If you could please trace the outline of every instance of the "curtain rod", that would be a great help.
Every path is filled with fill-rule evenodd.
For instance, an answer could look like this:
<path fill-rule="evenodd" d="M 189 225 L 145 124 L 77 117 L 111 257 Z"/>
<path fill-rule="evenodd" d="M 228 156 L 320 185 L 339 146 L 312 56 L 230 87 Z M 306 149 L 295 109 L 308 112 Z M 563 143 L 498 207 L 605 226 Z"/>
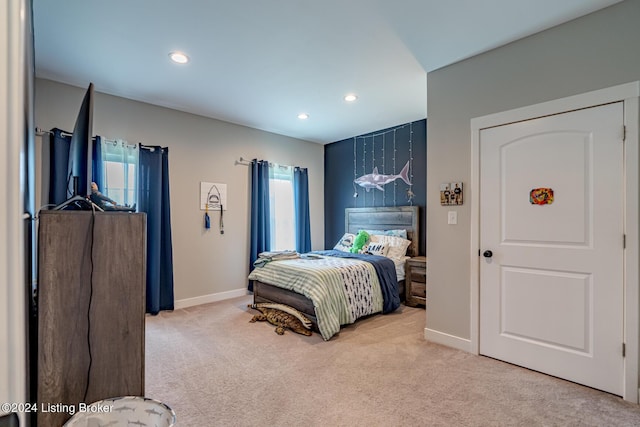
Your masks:
<path fill-rule="evenodd" d="M 242 157 L 240 157 L 240 159 L 235 161 L 236 164 L 240 164 L 249 166 L 250 165 L 252 164 L 252 161 L 245 159 Z"/>
<path fill-rule="evenodd" d="M 275 166 L 279 167 L 284 168 L 290 167 L 296 169 L 307 169 L 304 167 L 300 166 L 282 165 L 277 163 L 269 162 L 270 167 L 271 166 Z M 253 164 L 253 162 L 242 157 L 240 157 L 240 159 L 235 161 L 236 166 L 237 165 L 239 164 L 249 166 Z"/>
<path fill-rule="evenodd" d="M 116 147 L 120 142 L 124 147 L 129 148 L 136 148 L 139 146 L 135 143 L 129 144 L 128 141 L 120 139 L 121 140 L 112 140 L 102 137 L 101 137 L 103 141 L 112 144 Z M 96 137 L 92 138 L 95 139 L 95 138 Z"/>
<path fill-rule="evenodd" d="M 38 127 L 35 128 L 36 135 L 41 136 L 44 134 L 54 134 L 54 133 L 50 131 L 44 130 Z M 101 137 L 102 140 L 109 143 L 116 144 L 118 143 L 118 140 L 114 140 L 103 137 Z M 128 145 L 128 141 L 122 140 L 121 141 L 126 144 L 123 144 L 130 148 L 134 148 L 137 147 L 137 143 L 129 144 Z M 69 133 L 64 131 L 60 131 L 60 135 L 67 137 L 73 136 L 73 133 Z M 93 140 L 97 139 L 95 135 L 92 139 Z"/>
<path fill-rule="evenodd" d="M 35 130 L 35 132 L 37 136 L 41 136 L 44 134 L 53 134 L 53 132 L 41 129 L 42 128 L 36 127 Z M 64 136 L 71 136 L 74 134 L 68 132 L 60 131 L 61 135 Z"/>

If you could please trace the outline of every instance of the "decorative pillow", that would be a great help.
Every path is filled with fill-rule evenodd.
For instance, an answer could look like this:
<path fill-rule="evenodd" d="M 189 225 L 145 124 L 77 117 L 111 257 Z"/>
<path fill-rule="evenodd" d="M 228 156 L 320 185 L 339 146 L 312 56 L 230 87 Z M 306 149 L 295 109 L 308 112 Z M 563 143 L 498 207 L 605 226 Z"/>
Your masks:
<path fill-rule="evenodd" d="M 351 233 L 345 233 L 336 244 L 333 249 L 345 252 L 350 252 L 350 250 L 352 246 L 355 239 L 355 235 Z"/>
<path fill-rule="evenodd" d="M 407 249 L 411 244 L 411 241 L 409 240 L 394 236 L 384 235 L 372 235 L 370 240 L 375 243 L 387 243 L 389 247 L 386 257 L 396 259 L 404 257 L 406 253 Z"/>
<path fill-rule="evenodd" d="M 393 236 L 400 237 L 404 239 L 407 239 L 407 230 L 405 229 L 391 229 L 389 230 L 364 230 L 367 232 L 371 235 L 388 235 Z"/>
<path fill-rule="evenodd" d="M 370 236 L 369 235 L 366 231 L 360 230 L 356 236 L 354 240 L 353 245 L 350 250 L 351 253 L 362 253 L 363 249 L 367 244 L 370 240 Z"/>
<path fill-rule="evenodd" d="M 364 248 L 364 253 L 381 256 L 387 256 L 387 255 L 389 248 L 388 243 L 385 242 L 381 243 L 377 243 L 371 242 Z"/>

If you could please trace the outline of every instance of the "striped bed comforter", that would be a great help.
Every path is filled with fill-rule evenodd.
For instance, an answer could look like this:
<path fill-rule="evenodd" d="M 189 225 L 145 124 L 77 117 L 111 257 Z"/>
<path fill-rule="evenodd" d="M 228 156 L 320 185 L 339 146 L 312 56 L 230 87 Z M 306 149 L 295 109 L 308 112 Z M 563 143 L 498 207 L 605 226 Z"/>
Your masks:
<path fill-rule="evenodd" d="M 324 340 L 328 340 L 339 331 L 341 325 L 351 324 L 361 317 L 380 312 L 386 313 L 395 310 L 400 304 L 394 263 L 388 258 L 370 255 L 352 254 L 336 251 L 321 251 L 304 255 L 300 258 L 273 261 L 254 269 L 249 276 L 249 280 L 256 280 L 302 294 L 313 302 L 319 330 Z"/>

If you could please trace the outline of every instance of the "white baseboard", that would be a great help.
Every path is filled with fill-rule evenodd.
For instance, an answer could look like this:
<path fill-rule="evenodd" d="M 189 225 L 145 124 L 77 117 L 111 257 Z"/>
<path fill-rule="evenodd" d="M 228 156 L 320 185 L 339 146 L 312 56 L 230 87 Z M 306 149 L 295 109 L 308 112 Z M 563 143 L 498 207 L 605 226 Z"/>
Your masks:
<path fill-rule="evenodd" d="M 225 300 L 234 298 L 244 296 L 249 294 L 249 291 L 245 288 L 235 290 L 223 292 L 196 297 L 178 300 L 174 301 L 174 309 L 180 309 L 194 306 L 204 304 Z"/>
<path fill-rule="evenodd" d="M 461 350 L 467 352 L 471 352 L 471 342 L 470 340 L 451 335 L 431 329 L 425 328 L 424 333 L 425 339 L 428 341 L 443 345 Z"/>

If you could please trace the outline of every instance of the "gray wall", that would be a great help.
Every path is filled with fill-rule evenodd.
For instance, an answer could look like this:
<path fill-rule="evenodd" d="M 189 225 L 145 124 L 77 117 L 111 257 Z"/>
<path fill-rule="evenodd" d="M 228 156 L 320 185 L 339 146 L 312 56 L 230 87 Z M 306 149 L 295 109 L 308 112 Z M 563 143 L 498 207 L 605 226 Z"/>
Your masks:
<path fill-rule="evenodd" d="M 428 73 L 427 216 L 428 296 L 427 329 L 464 339 L 470 339 L 470 199 L 478 196 L 469 192 L 471 162 L 470 155 L 471 140 L 470 122 L 472 118 L 600 89 L 640 79 L 640 0 L 628 0 L 589 15 L 447 67 Z M 447 212 L 452 207 L 441 207 L 439 201 L 439 183 L 463 180 L 465 187 L 465 204 L 455 209 L 458 213 L 458 226 L 447 226 Z"/>
<path fill-rule="evenodd" d="M 188 303 L 202 302 L 240 293 L 246 288 L 248 271 L 249 233 L 249 167 L 234 164 L 241 157 L 248 159 L 259 158 L 283 164 L 307 167 L 309 172 L 311 234 L 313 249 L 324 249 L 324 202 L 323 198 L 324 166 L 324 146 L 317 144 L 207 118 L 95 92 L 93 133 L 110 139 L 121 138 L 128 141 L 169 147 L 169 162 L 175 289 L 175 301 L 196 298 Z M 46 80 L 36 79 L 35 125 L 46 130 L 56 127 L 72 132 L 77 113 L 86 88 L 78 88 Z M 199 209 L 200 181 L 226 183 L 228 194 L 228 210 L 224 212 L 225 234 L 221 235 L 218 230 L 219 213 L 210 213 L 212 227 L 208 231 L 203 228 L 203 211 Z"/>

